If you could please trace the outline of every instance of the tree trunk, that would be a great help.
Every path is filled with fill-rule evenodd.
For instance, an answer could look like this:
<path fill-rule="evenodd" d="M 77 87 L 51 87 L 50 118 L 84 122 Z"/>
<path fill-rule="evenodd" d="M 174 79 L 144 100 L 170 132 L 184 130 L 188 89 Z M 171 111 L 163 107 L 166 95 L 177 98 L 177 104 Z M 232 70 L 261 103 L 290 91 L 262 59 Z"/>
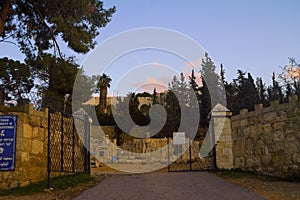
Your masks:
<path fill-rule="evenodd" d="M 106 108 L 106 104 L 107 92 L 107 88 L 106 87 L 102 88 L 102 89 L 100 93 L 100 100 L 99 104 L 101 105 L 99 105 L 101 109 L 101 111 L 104 111 Z"/>
<path fill-rule="evenodd" d="M 4 88 L 0 88 L 0 107 L 3 106 L 4 106 L 5 94 Z"/>
<path fill-rule="evenodd" d="M 10 9 L 11 0 L 3 0 L 2 9 L 0 11 L 0 35 L 2 35 L 4 31 L 4 27 L 6 20 L 7 16 L 9 15 Z"/>

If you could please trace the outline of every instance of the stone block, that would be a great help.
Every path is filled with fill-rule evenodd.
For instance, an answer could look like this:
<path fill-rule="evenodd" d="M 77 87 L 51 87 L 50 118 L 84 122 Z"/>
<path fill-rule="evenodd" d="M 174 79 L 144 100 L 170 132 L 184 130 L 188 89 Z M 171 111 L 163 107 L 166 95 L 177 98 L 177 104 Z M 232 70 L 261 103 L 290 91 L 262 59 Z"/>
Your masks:
<path fill-rule="evenodd" d="M 293 161 L 294 162 L 299 164 L 300 162 L 300 153 L 293 153 L 292 157 Z"/>
<path fill-rule="evenodd" d="M 28 186 L 31 182 L 29 181 L 23 181 L 21 182 L 20 182 L 19 186 L 22 187 Z"/>
<path fill-rule="evenodd" d="M 245 165 L 245 159 L 242 157 L 238 157 L 234 158 L 234 168 L 237 168 L 242 169 Z"/>
<path fill-rule="evenodd" d="M 225 148 L 229 149 L 233 149 L 232 148 L 233 143 L 228 141 L 228 142 L 225 143 Z"/>
<path fill-rule="evenodd" d="M 48 128 L 48 119 L 46 118 L 42 118 L 41 125 L 42 128 Z"/>
<path fill-rule="evenodd" d="M 36 154 L 43 153 L 44 151 L 44 143 L 38 140 L 33 140 L 32 143 L 32 148 L 31 153 Z"/>
<path fill-rule="evenodd" d="M 271 121 L 275 120 L 277 115 L 276 112 L 267 112 L 269 113 L 264 113 L 263 115 L 263 119 L 266 121 Z"/>
<path fill-rule="evenodd" d="M 29 153 L 27 152 L 21 152 L 21 159 L 22 163 L 25 162 L 29 161 L 30 160 L 29 155 Z"/>
<path fill-rule="evenodd" d="M 223 149 L 223 153 L 222 151 L 223 155 L 227 155 L 232 156 L 232 149 Z"/>
<path fill-rule="evenodd" d="M 9 185 L 9 189 L 17 188 L 19 186 L 18 181 L 12 181 Z"/>
<path fill-rule="evenodd" d="M 41 117 L 37 116 L 34 116 L 30 115 L 29 118 L 29 124 L 32 126 L 36 126 L 40 127 L 41 125 Z"/>
<path fill-rule="evenodd" d="M 32 143 L 31 145 L 32 140 L 31 139 L 23 138 L 22 142 L 21 146 L 22 145 L 21 149 L 19 150 L 22 150 L 24 152 L 30 152 L 31 150 Z"/>
<path fill-rule="evenodd" d="M 231 142 L 232 140 L 232 136 L 230 135 L 225 135 L 225 141 L 227 142 Z"/>
<path fill-rule="evenodd" d="M 272 132 L 272 128 L 270 123 L 265 123 L 264 125 L 263 123 L 262 130 L 262 131 L 264 134 L 268 132 Z"/>
<path fill-rule="evenodd" d="M 294 141 L 295 141 L 296 137 L 295 138 L 295 133 L 289 133 L 288 135 L 287 133 L 286 140 L 291 142 Z"/>
<path fill-rule="evenodd" d="M 299 152 L 299 148 L 297 143 L 295 142 L 286 142 L 284 146 L 284 152 L 289 154 L 293 154 L 294 153 Z"/>
<path fill-rule="evenodd" d="M 43 128 L 38 127 L 34 127 L 33 130 L 33 135 L 32 135 L 34 139 L 42 141 L 46 140 L 45 139 L 45 131 L 47 131 Z"/>
<path fill-rule="evenodd" d="M 225 143 L 220 141 L 218 141 L 216 147 L 218 149 L 223 149 L 225 147 Z"/>
<path fill-rule="evenodd" d="M 297 165 L 292 165 L 288 167 L 289 174 L 294 175 L 295 174 L 299 174 L 299 166 Z"/>
<path fill-rule="evenodd" d="M 240 125 L 241 127 L 249 125 L 248 124 L 248 120 L 247 119 L 244 119 L 240 120 Z"/>
<path fill-rule="evenodd" d="M 270 165 L 272 161 L 272 156 L 270 155 L 266 155 L 262 157 L 262 164 L 265 165 Z"/>
<path fill-rule="evenodd" d="M 219 138 L 217 138 L 217 141 L 222 142 L 226 141 L 225 140 L 225 135 L 221 134 Z"/>
<path fill-rule="evenodd" d="M 38 137 L 39 133 L 39 128 L 37 127 L 33 127 L 32 132 L 32 137 L 34 138 Z"/>
<path fill-rule="evenodd" d="M 239 120 L 235 120 L 237 121 L 231 121 L 231 124 L 232 128 L 236 128 L 239 127 Z"/>
<path fill-rule="evenodd" d="M 246 161 L 246 166 L 250 168 L 252 168 L 256 165 L 259 164 L 255 162 L 253 158 L 249 157 L 251 158 L 247 158 Z"/>
<path fill-rule="evenodd" d="M 1 182 L 3 183 L 0 183 L 0 188 L 3 189 L 9 189 L 9 183 L 5 182 Z"/>
<path fill-rule="evenodd" d="M 276 142 L 279 142 L 284 140 L 284 135 L 282 131 L 275 131 L 273 136 L 273 140 Z"/>
<path fill-rule="evenodd" d="M 32 127 L 28 124 L 23 124 L 23 137 L 26 138 L 32 138 Z"/>

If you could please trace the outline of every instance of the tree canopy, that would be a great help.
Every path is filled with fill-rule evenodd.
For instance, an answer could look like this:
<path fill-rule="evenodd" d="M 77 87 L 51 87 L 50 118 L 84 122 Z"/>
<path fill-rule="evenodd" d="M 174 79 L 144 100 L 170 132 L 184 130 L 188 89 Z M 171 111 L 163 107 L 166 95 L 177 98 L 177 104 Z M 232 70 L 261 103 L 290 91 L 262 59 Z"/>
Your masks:
<path fill-rule="evenodd" d="M 31 76 L 31 68 L 27 65 L 18 61 L 15 61 L 7 58 L 4 58 L 0 59 L 0 106 L 3 106 L 5 102 L 13 100 L 17 102 L 19 102 L 23 101 L 22 94 L 24 93 L 28 93 L 34 85 L 34 82 Z"/>
<path fill-rule="evenodd" d="M 99 33 L 98 29 L 107 25 L 110 20 L 112 15 L 115 11 L 115 7 L 105 9 L 103 6 L 103 2 L 95 0 L 19 0 L 15 1 L 11 0 L 0 0 L 0 42 L 6 41 L 10 39 L 16 40 L 22 53 L 26 54 L 27 57 L 33 57 L 54 47 L 60 54 L 57 38 L 61 37 L 64 42 L 73 50 L 78 53 L 86 53 L 95 46 L 95 38 Z"/>

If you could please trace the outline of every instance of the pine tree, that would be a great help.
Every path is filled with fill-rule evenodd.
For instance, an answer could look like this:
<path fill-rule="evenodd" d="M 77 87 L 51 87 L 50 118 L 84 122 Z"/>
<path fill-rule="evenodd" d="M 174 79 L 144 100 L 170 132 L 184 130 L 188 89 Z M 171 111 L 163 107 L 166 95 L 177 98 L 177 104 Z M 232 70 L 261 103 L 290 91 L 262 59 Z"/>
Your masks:
<path fill-rule="evenodd" d="M 205 53 L 205 57 L 202 61 L 202 69 L 200 70 L 202 82 L 202 86 L 200 89 L 201 94 L 200 99 L 200 112 L 201 112 L 200 116 L 201 124 L 205 126 L 208 126 L 208 115 L 217 102 L 222 98 L 220 94 L 221 94 L 220 87 L 219 76 L 215 71 L 216 68 L 214 63 L 208 55 L 209 54 Z"/>
<path fill-rule="evenodd" d="M 247 108 L 249 111 L 254 110 L 254 105 L 259 103 L 259 93 L 256 88 L 254 81 L 250 73 L 247 74 L 247 78 L 245 77 L 246 73 L 241 70 L 238 70 L 238 75 L 237 79 L 234 79 L 234 81 L 237 86 L 237 98 L 234 107 L 234 111 L 235 113 L 239 112 L 239 110 Z"/>
<path fill-rule="evenodd" d="M 9 0 L 2 0 L 0 3 L 0 14 L 1 18 L 0 23 L 0 41 L 4 41 L 10 38 L 12 38 L 17 41 L 20 51 L 25 54 L 29 59 L 46 52 L 53 47 L 60 53 L 60 48 L 58 44 L 57 38 L 61 36 L 62 40 L 74 51 L 80 53 L 86 53 L 95 46 L 94 38 L 100 34 L 98 29 L 106 26 L 110 20 L 112 15 L 115 11 L 115 7 L 104 9 L 102 1 L 88 0 L 45 0 L 41 1 L 37 0 L 19 0 L 15 1 Z"/>
<path fill-rule="evenodd" d="M 191 89 L 190 92 L 192 92 L 195 94 L 189 94 L 191 95 L 195 95 L 196 98 L 190 98 L 190 103 L 189 101 L 190 106 L 195 107 L 195 106 L 199 107 L 200 101 L 200 90 L 199 86 L 196 81 L 196 77 L 194 73 L 194 69 L 193 71 L 192 69 L 191 76 L 189 76 L 189 85 Z"/>
<path fill-rule="evenodd" d="M 269 101 L 277 100 L 281 103 L 282 103 L 284 98 L 283 94 L 282 89 L 279 85 L 278 81 L 276 79 L 275 72 L 273 72 L 272 77 L 272 85 L 268 87 L 268 95 Z"/>
<path fill-rule="evenodd" d="M 267 90 L 265 84 L 264 84 L 262 79 L 260 76 L 258 79 L 257 77 L 256 86 L 258 91 L 259 99 L 259 103 L 264 104 L 262 105 L 266 106 L 268 105 L 266 93 Z"/>

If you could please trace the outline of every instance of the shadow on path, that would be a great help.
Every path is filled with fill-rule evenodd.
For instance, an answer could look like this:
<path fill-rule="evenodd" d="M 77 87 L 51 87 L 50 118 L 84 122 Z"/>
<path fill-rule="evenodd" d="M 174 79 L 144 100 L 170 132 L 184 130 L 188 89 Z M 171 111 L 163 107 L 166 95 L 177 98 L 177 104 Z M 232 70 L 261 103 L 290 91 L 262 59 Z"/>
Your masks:
<path fill-rule="evenodd" d="M 75 200 L 94 200 L 98 199 L 105 200 L 151 200 L 155 199 L 172 200 L 193 200 L 206 199 L 210 200 L 213 199 L 217 200 L 222 199 L 235 200 L 233 199 L 254 200 L 262 200 L 264 198 L 239 186 L 230 183 L 212 174 L 205 172 L 187 172 L 185 173 L 177 172 L 175 173 L 158 173 L 136 174 L 112 175 L 106 176 L 104 180 L 96 186 L 85 191 L 75 198 Z"/>

